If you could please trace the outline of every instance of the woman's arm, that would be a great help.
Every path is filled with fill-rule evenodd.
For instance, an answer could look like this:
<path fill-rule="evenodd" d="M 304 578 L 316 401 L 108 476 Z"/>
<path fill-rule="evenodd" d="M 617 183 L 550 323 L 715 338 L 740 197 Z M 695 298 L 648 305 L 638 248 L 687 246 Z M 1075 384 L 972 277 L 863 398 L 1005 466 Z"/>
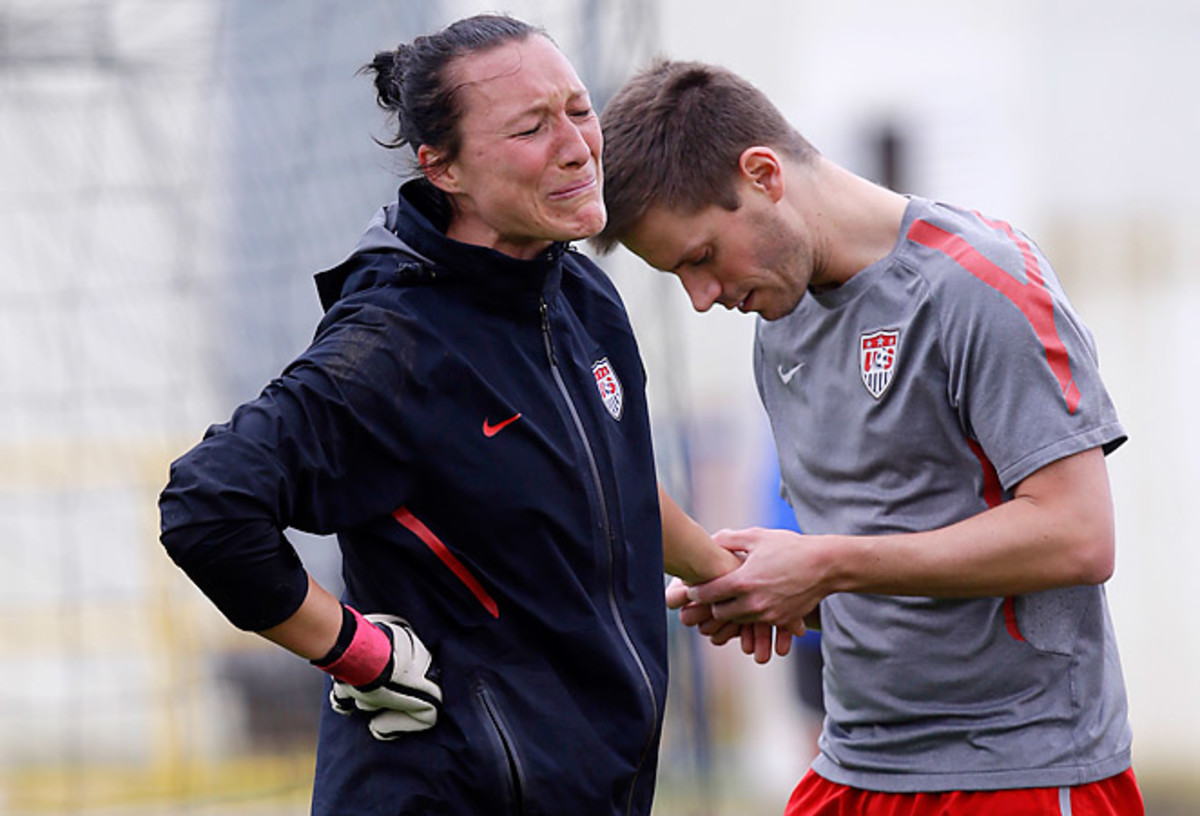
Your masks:
<path fill-rule="evenodd" d="M 663 531 L 664 564 L 666 572 L 678 578 L 667 590 L 668 601 L 687 584 L 701 583 L 712 580 L 738 567 L 742 559 L 730 551 L 718 545 L 708 533 L 679 507 L 660 485 L 659 492 Z M 720 644 L 738 636 L 744 653 L 754 655 L 757 662 L 766 663 L 770 658 L 773 646 L 778 655 L 786 655 L 790 648 L 791 633 L 782 629 L 775 629 L 767 623 L 737 624 L 716 622 L 710 629 L 701 630 Z M 680 616 L 685 620 L 689 611 L 685 610 Z M 672 609 L 684 604 L 670 603 Z"/>
<path fill-rule="evenodd" d="M 310 661 L 319 659 L 329 653 L 337 640 L 343 621 L 342 606 L 338 599 L 317 583 L 310 575 L 308 579 L 308 591 L 300 608 L 282 623 L 258 632 L 263 637 Z"/>
<path fill-rule="evenodd" d="M 664 564 L 665 571 L 689 584 L 701 583 L 714 579 L 739 566 L 740 560 L 735 554 L 716 544 L 704 528 L 682 510 L 660 485 L 658 490 L 662 520 Z"/>

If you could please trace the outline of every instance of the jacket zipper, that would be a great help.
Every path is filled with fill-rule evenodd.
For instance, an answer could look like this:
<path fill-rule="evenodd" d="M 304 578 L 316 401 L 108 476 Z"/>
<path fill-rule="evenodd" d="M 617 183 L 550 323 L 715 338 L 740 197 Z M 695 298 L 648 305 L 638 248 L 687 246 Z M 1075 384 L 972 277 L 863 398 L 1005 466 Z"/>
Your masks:
<path fill-rule="evenodd" d="M 659 705 L 648 672 L 628 632 L 616 598 L 614 569 L 615 561 L 612 528 L 605 492 L 592 446 L 573 399 L 564 382 L 553 347 L 547 305 L 542 297 L 539 302 L 542 335 L 551 371 L 557 387 L 570 413 L 577 433 L 582 442 L 600 506 L 608 558 L 607 599 L 618 631 L 627 649 L 642 676 L 652 708 L 653 722 L 658 722 Z M 652 729 L 631 783 L 627 805 L 627 812 L 631 812 L 638 776 L 652 748 L 654 735 Z"/>

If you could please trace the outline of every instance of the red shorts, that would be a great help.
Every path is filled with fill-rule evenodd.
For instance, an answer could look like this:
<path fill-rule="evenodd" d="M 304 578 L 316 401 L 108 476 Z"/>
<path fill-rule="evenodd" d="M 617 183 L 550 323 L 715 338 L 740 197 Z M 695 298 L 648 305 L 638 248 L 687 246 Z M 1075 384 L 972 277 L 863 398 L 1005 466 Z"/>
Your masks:
<path fill-rule="evenodd" d="M 784 816 L 1014 816 L 1144 816 L 1144 804 L 1131 768 L 1121 774 L 1089 784 L 1060 788 L 1037 788 L 991 791 L 956 791 L 936 793 L 885 793 L 862 790 L 830 782 L 810 770 L 797 786 L 786 807 Z"/>

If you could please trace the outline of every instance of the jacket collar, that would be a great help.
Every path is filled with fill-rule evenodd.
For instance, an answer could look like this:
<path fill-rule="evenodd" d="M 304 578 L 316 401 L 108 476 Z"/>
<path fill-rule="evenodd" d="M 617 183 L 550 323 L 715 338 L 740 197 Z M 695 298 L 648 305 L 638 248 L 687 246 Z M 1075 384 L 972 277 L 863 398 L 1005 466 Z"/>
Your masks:
<path fill-rule="evenodd" d="M 388 225 L 399 239 L 434 265 L 436 276 L 453 281 L 462 281 L 479 290 L 499 297 L 532 295 L 536 297 L 557 289 L 561 280 L 561 260 L 567 248 L 564 243 L 554 243 L 532 260 L 518 259 L 489 248 L 460 242 L 445 236 L 446 219 L 437 217 L 436 207 L 426 185 L 420 179 L 404 184 L 400 190 L 394 218 L 388 218 Z"/>
<path fill-rule="evenodd" d="M 356 292 L 386 283 L 454 285 L 493 309 L 536 307 L 542 297 L 554 294 L 561 284 L 563 258 L 568 248 L 565 243 L 554 243 L 532 260 L 518 259 L 485 247 L 460 242 L 445 236 L 445 217 L 439 217 L 437 205 L 421 179 L 403 184 L 396 201 L 379 210 L 349 257 L 339 265 L 315 276 L 323 308 L 327 311 L 340 299 Z"/>

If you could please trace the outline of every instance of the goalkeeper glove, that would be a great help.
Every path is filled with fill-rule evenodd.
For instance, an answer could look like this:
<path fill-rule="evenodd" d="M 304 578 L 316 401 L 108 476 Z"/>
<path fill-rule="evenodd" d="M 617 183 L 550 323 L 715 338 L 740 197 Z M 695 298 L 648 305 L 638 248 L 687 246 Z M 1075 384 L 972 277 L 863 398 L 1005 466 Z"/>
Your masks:
<path fill-rule="evenodd" d="M 330 694 L 330 703 L 335 712 L 346 715 L 361 712 L 369 717 L 369 730 L 377 740 L 392 740 L 407 732 L 426 730 L 435 724 L 443 699 L 429 652 L 404 619 L 392 615 L 378 614 L 363 615 L 343 603 L 343 624 L 337 643 L 331 651 L 313 664 L 333 676 L 335 681 Z"/>

